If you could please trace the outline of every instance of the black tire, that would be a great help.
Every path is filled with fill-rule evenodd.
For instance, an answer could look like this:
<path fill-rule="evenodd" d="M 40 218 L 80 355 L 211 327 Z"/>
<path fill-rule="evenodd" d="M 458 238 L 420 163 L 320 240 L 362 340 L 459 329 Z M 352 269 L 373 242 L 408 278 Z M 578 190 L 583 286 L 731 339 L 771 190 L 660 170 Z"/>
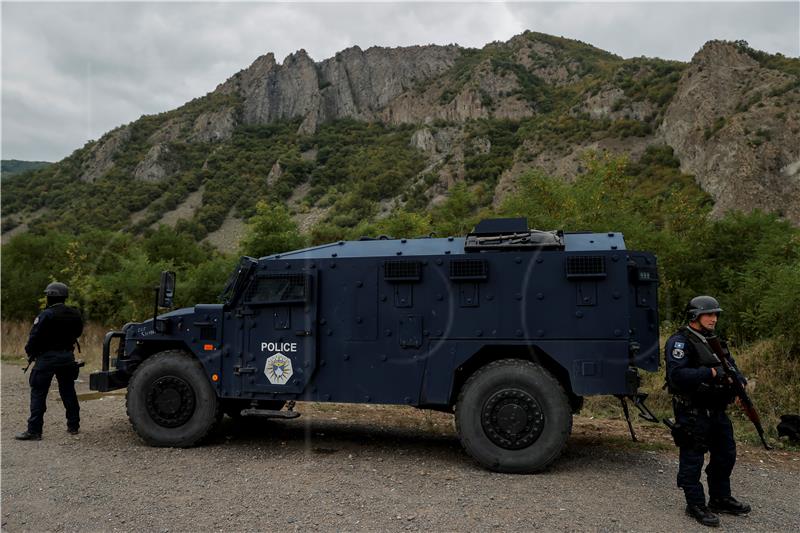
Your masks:
<path fill-rule="evenodd" d="M 571 407 L 564 389 L 554 377 L 539 365 L 530 361 L 515 359 L 506 359 L 489 363 L 475 372 L 465 383 L 459 394 L 455 414 L 456 428 L 463 447 L 481 465 L 493 471 L 509 473 L 534 473 L 547 468 L 562 452 L 572 427 Z"/>
<path fill-rule="evenodd" d="M 242 418 L 241 411 L 251 407 L 252 401 L 245 399 L 221 399 L 221 408 L 224 414 L 235 420 L 238 420 Z M 257 403 L 257 407 L 262 409 L 277 410 L 282 409 L 286 402 L 282 400 L 259 400 Z"/>
<path fill-rule="evenodd" d="M 192 446 L 203 440 L 212 430 L 221 417 L 219 402 L 205 371 L 198 361 L 182 351 L 170 350 L 153 355 L 139 365 L 129 382 L 126 400 L 127 413 L 134 430 L 148 444 L 153 446 L 184 447 Z"/>

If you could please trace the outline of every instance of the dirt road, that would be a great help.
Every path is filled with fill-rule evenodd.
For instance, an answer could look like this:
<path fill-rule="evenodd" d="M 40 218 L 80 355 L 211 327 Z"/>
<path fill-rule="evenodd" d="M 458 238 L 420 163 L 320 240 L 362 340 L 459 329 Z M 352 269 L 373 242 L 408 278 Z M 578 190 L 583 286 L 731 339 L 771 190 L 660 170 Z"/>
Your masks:
<path fill-rule="evenodd" d="M 102 530 L 109 531 L 269 530 L 480 531 L 699 531 L 703 529 L 683 514 L 682 494 L 675 487 L 676 463 L 674 451 L 622 444 L 623 424 L 578 418 L 567 451 L 547 473 L 533 476 L 498 475 L 481 469 L 461 450 L 448 415 L 416 411 L 410 408 L 297 404 L 304 416 L 294 421 L 253 421 L 243 425 L 227 419 L 208 445 L 191 449 L 157 449 L 144 446 L 131 429 L 125 414 L 124 395 L 82 400 L 82 433 L 76 436 L 67 435 L 56 388 L 51 389 L 44 440 L 37 442 L 14 441 L 13 434 L 24 428 L 29 390 L 18 365 L 2 364 L 2 531 Z M 800 531 L 800 453 L 777 452 L 769 455 L 751 448 L 741 449 L 733 480 L 735 493 L 755 507 L 749 518 L 723 516 L 723 531 Z M 655 427 L 643 435 L 648 442 L 663 438 L 663 432 Z M 80 383 L 79 393 L 88 393 L 86 383 Z"/>

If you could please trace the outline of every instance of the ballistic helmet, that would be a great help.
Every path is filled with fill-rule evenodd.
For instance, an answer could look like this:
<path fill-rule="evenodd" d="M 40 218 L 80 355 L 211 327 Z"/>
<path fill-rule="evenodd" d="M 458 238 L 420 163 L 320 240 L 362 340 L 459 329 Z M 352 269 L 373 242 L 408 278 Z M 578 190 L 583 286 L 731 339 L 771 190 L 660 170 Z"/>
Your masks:
<path fill-rule="evenodd" d="M 51 297 L 62 298 L 66 299 L 68 296 L 68 289 L 67 285 L 59 282 L 53 282 L 48 284 L 44 292 L 46 296 Z"/>
<path fill-rule="evenodd" d="M 686 312 L 687 320 L 694 321 L 701 315 L 705 314 L 720 313 L 723 311 L 718 302 L 714 297 L 704 295 L 692 298 L 686 307 Z"/>

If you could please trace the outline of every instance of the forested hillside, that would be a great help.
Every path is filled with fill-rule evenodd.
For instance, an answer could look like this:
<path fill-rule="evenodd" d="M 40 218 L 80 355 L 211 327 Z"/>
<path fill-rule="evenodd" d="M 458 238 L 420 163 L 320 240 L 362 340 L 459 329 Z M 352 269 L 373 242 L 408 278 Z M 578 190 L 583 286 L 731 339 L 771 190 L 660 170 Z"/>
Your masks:
<path fill-rule="evenodd" d="M 796 141 L 800 119 L 800 60 L 756 52 L 744 43 L 710 42 L 688 64 L 651 58 L 624 59 L 578 41 L 527 32 L 504 43 L 491 43 L 480 49 L 432 46 L 391 49 L 353 47 L 317 64 L 302 50 L 279 63 L 268 53 L 206 95 L 171 111 L 138 119 L 86 144 L 57 164 L 3 180 L 2 317 L 28 319 L 35 313 L 43 286 L 54 277 L 67 282 L 88 318 L 114 326 L 145 315 L 150 311 L 151 286 L 162 268 L 175 268 L 180 276 L 180 304 L 214 300 L 238 254 L 262 255 L 308 244 L 378 234 L 402 236 L 465 234 L 482 216 L 528 216 L 531 226 L 545 229 L 623 231 L 629 247 L 655 250 L 661 262 L 661 312 L 666 321 L 678 319 L 688 296 L 698 293 L 720 294 L 728 310 L 725 325 L 741 342 L 782 335 L 796 349 L 800 338 L 796 324 L 781 317 L 800 316 L 800 253 L 798 183 L 800 151 Z"/>

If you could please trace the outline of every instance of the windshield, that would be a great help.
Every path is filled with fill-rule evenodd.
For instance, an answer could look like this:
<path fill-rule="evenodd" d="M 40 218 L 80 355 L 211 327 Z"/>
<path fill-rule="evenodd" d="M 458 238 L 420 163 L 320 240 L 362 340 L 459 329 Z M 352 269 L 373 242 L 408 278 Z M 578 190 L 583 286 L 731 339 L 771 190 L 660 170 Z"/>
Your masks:
<path fill-rule="evenodd" d="M 251 271 L 257 264 L 256 260 L 248 256 L 244 256 L 240 258 L 239 264 L 230 277 L 219 297 L 226 306 L 234 302 L 244 287 Z"/>

